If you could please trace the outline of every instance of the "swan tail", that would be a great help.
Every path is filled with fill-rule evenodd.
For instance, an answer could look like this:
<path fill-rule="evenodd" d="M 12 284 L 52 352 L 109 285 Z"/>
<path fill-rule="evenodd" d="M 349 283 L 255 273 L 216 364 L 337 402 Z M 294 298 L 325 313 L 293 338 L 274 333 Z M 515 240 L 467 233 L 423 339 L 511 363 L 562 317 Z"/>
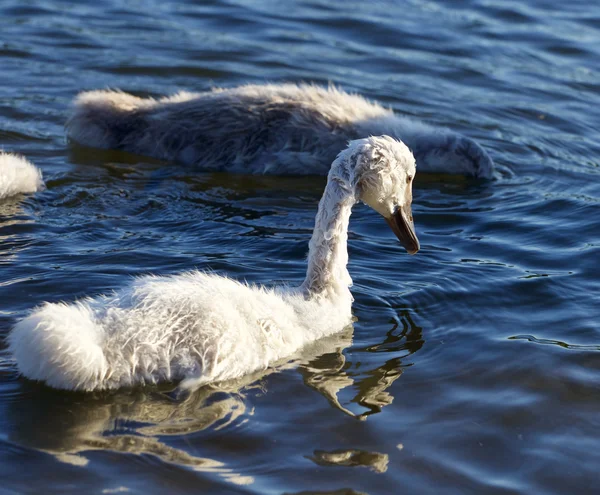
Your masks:
<path fill-rule="evenodd" d="M 109 149 L 119 148 L 123 142 L 133 131 L 144 127 L 144 120 L 140 111 L 156 102 L 152 99 L 143 99 L 120 91 L 104 90 L 82 92 L 75 98 L 66 126 L 68 137 L 82 145 L 93 147 Z"/>
<path fill-rule="evenodd" d="M 26 193 L 33 193 L 44 189 L 44 184 L 41 171 L 27 160 L 23 157 L 6 153 L 0 150 L 0 200 L 17 194 Z"/>
<path fill-rule="evenodd" d="M 27 378 L 45 382 L 50 386 L 60 389 L 88 391 L 101 388 L 108 369 L 105 356 L 100 345 L 104 331 L 95 323 L 90 309 L 84 305 L 46 304 L 16 324 L 8 338 L 9 348 L 16 360 L 19 371 Z"/>
<path fill-rule="evenodd" d="M 494 170 L 494 162 L 484 148 L 474 140 L 470 138 L 457 133 L 450 133 L 449 141 L 448 152 L 456 156 L 455 161 L 459 170 L 464 170 L 464 175 L 485 179 L 492 179 Z"/>

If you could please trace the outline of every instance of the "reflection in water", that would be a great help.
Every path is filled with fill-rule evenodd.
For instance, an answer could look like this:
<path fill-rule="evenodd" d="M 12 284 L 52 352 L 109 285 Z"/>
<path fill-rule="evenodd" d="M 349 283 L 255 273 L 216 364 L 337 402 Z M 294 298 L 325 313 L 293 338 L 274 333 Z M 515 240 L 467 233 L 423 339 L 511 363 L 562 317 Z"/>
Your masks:
<path fill-rule="evenodd" d="M 18 222 L 14 221 L 13 217 L 24 214 L 23 208 L 21 206 L 20 201 L 21 197 L 12 197 L 0 201 L 0 227 L 3 227 L 11 225 Z"/>
<path fill-rule="evenodd" d="M 165 435 L 183 435 L 211 428 L 224 427 L 239 420 L 247 412 L 243 394 L 239 391 L 248 384 L 238 383 L 216 389 L 209 387 L 199 390 L 180 401 L 171 399 L 167 391 L 157 390 L 137 390 L 112 394 L 76 394 L 59 392 L 40 385 L 25 382 L 25 387 L 32 388 L 18 401 L 12 404 L 8 411 L 14 423 L 11 441 L 52 454 L 57 460 L 74 465 L 85 466 L 88 462 L 85 452 L 100 450 L 155 456 L 167 463 L 171 463 L 209 473 L 214 473 L 235 484 L 248 484 L 253 482 L 253 478 L 236 473 L 219 461 L 193 455 L 181 449 L 170 446 L 158 437 Z"/>
<path fill-rule="evenodd" d="M 380 344 L 369 346 L 365 350 L 369 352 L 386 353 L 391 353 L 395 356 L 387 361 L 384 365 L 376 368 L 370 372 L 368 377 L 359 382 L 359 391 L 354 401 L 369 410 L 361 416 L 365 417 L 371 414 L 379 413 L 383 407 L 392 403 L 393 397 L 388 391 L 391 385 L 401 376 L 403 369 L 401 359 L 418 351 L 423 346 L 422 328 L 416 325 L 407 309 L 400 312 L 400 321 L 396 321 L 388 332 L 384 341 Z"/>
<path fill-rule="evenodd" d="M 88 148 L 72 143 L 68 150 L 70 162 L 76 166 L 76 171 L 70 175 L 85 178 L 93 174 L 94 184 L 101 180 L 112 181 L 111 185 L 126 186 L 132 191 L 136 189 L 144 191 L 159 190 L 170 195 L 177 193 L 176 188 L 186 185 L 191 187 L 199 196 L 194 198 L 209 206 L 229 206 L 237 210 L 236 202 L 247 199 L 259 204 L 274 195 L 279 199 L 285 198 L 292 202 L 300 195 L 310 197 L 310 202 L 316 208 L 326 182 L 326 178 L 313 176 L 291 177 L 287 176 L 230 174 L 221 172 L 190 173 L 189 167 L 171 163 L 167 167 L 163 161 L 122 151 Z M 282 207 L 283 203 L 277 203 L 278 210 Z M 127 184 L 118 182 L 125 179 Z M 231 221 L 231 216 L 226 218 Z"/>
<path fill-rule="evenodd" d="M 0 302 L 5 303 L 8 299 L 6 291 L 14 291 L 14 285 L 29 279 L 26 268 L 21 269 L 19 273 L 10 269 L 17 265 L 17 260 L 21 253 L 31 245 L 32 239 L 28 233 L 30 224 L 35 223 L 33 218 L 27 213 L 21 204 L 21 198 L 17 196 L 0 201 L 0 270 L 3 274 L 0 278 Z M 12 311 L 8 310 L 3 303 L 0 307 L 0 330 L 4 327 L 4 316 L 12 315 Z"/>
<path fill-rule="evenodd" d="M 306 384 L 321 393 L 334 407 L 347 414 L 361 420 L 366 419 L 369 415 L 381 412 L 382 408 L 392 403 L 394 397 L 387 391 L 391 386 L 403 373 L 401 359 L 419 350 L 423 346 L 422 328 L 415 324 L 408 310 L 401 310 L 399 321 L 394 321 L 383 342 L 363 348 L 355 347 L 355 352 L 393 353 L 394 357 L 386 361 L 383 365 L 361 373 L 365 377 L 358 379 L 352 377 L 351 364 L 347 362 L 346 357 L 342 352 L 323 354 L 298 369 Z M 351 402 L 359 404 L 367 411 L 357 414 L 340 403 L 339 392 L 344 389 L 355 384 L 358 390 Z"/>
<path fill-rule="evenodd" d="M 561 341 L 549 339 L 545 339 L 537 338 L 531 335 L 519 335 L 515 336 L 508 337 L 509 340 L 526 340 L 534 343 L 548 345 L 556 345 L 566 349 L 583 350 L 592 350 L 590 351 L 600 350 L 600 345 L 593 344 L 587 345 L 575 344 L 571 344 Z"/>
<path fill-rule="evenodd" d="M 85 452 L 102 450 L 155 456 L 165 462 L 188 467 L 201 472 L 214 474 L 230 482 L 241 485 L 253 483 L 254 478 L 237 472 L 218 460 L 197 456 L 169 444 L 168 437 L 180 436 L 185 437 L 201 431 L 235 428 L 249 421 L 254 412 L 247 399 L 250 391 L 267 388 L 266 377 L 273 372 L 297 366 L 306 384 L 320 393 L 336 408 L 345 413 L 362 419 L 392 402 L 393 398 L 386 389 L 401 375 L 400 358 L 389 359 L 382 367 L 369 371 L 364 379 L 352 378 L 347 370 L 351 366 L 342 352 L 352 344 L 353 327 L 349 327 L 340 333 L 313 343 L 279 366 L 235 381 L 207 386 L 192 392 L 160 388 L 148 388 L 111 393 L 81 394 L 61 392 L 23 380 L 20 399 L 8 404 L 8 417 L 12 425 L 10 438 L 13 442 L 55 455 L 56 460 L 83 467 L 89 462 Z M 387 454 L 350 449 L 330 452 L 316 451 L 311 459 L 319 465 L 365 466 L 377 473 L 386 472 L 388 460 Z M 367 350 L 371 352 L 386 346 L 391 353 L 391 342 L 398 342 L 396 350 L 408 348 L 408 341 L 420 334 L 420 328 L 404 317 L 411 324 L 398 334 L 399 324 L 395 323 L 383 342 Z M 357 416 L 342 405 L 338 396 L 340 391 L 355 384 L 358 390 L 353 400 L 368 408 L 370 412 Z M 399 345 L 399 337 L 406 342 Z"/>
<path fill-rule="evenodd" d="M 307 458 L 321 466 L 357 466 L 366 467 L 375 472 L 379 473 L 383 473 L 387 471 L 389 459 L 389 455 L 376 452 L 370 452 L 362 450 L 352 449 L 342 450 L 328 451 L 315 450 L 314 456 L 307 456 Z"/>
<path fill-rule="evenodd" d="M 23 225 L 34 223 L 34 220 L 26 214 L 18 198 L 13 197 L 0 201 L 0 264 L 7 264 L 15 260 L 17 253 L 26 247 L 27 243 L 27 239 L 22 235 Z"/>

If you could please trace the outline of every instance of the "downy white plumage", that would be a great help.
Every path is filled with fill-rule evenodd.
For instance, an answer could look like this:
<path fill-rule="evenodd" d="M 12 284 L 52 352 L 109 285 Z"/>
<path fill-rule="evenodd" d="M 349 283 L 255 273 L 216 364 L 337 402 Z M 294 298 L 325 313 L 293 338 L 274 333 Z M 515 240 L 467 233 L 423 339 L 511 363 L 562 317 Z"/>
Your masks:
<path fill-rule="evenodd" d="M 19 194 L 32 193 L 36 192 L 44 187 L 41 171 L 23 157 L 7 153 L 0 151 L 0 200 L 6 198 Z"/>
<path fill-rule="evenodd" d="M 263 369 L 312 341 L 341 330 L 351 323 L 351 279 L 347 269 L 347 230 L 352 207 L 358 201 L 363 201 L 383 216 L 408 252 L 415 253 L 419 248 L 411 213 L 412 183 L 415 173 L 415 158 L 404 144 L 386 136 L 356 140 L 340 153 L 331 166 L 326 187 L 318 208 L 313 235 L 309 244 L 308 268 L 304 282 L 298 288 L 249 286 L 219 275 L 194 272 L 164 277 L 149 276 L 137 279 L 129 286 L 113 294 L 68 304 L 44 304 L 16 325 L 9 336 L 9 345 L 21 373 L 30 379 L 41 380 L 56 388 L 88 391 L 186 379 L 185 386 L 198 386 L 208 382 L 232 379 L 253 371 Z"/>
<path fill-rule="evenodd" d="M 204 170 L 254 174 L 287 175 L 327 175 L 331 162 L 348 141 L 375 135 L 386 134 L 403 141 L 412 151 L 419 165 L 419 173 L 428 172 L 465 175 L 484 178 L 492 178 L 494 165 L 487 153 L 474 140 L 446 129 L 435 128 L 418 121 L 400 116 L 376 103 L 333 87 L 326 88 L 304 84 L 268 84 L 243 86 L 200 93 L 183 92 L 161 99 L 141 98 L 119 91 L 104 90 L 84 92 L 77 97 L 66 125 L 69 138 L 86 146 L 116 149 L 197 166 Z"/>

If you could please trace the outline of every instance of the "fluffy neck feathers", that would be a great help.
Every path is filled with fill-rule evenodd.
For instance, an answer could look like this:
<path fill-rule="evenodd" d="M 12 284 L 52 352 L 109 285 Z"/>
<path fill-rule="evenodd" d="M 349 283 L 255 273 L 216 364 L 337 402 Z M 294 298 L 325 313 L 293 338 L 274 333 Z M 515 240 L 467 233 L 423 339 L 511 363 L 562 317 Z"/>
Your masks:
<path fill-rule="evenodd" d="M 333 168 L 324 193 L 320 201 L 313 234 L 309 244 L 308 266 L 306 278 L 301 288 L 309 297 L 338 297 L 349 294 L 348 287 L 352 284 L 352 280 L 347 270 L 348 255 L 347 248 L 347 232 L 352 206 L 357 202 L 350 185 L 347 181 L 335 176 Z"/>

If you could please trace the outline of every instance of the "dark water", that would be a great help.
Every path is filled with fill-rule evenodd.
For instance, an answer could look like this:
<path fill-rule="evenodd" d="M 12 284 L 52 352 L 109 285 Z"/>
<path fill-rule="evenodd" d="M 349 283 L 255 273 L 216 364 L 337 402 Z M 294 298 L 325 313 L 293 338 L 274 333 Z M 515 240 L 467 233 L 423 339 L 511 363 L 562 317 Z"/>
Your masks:
<path fill-rule="evenodd" d="M 337 2 L 215 1 L 203 3 L 161 0 L 73 2 L 2 0 L 0 7 L 0 147 L 24 154 L 42 168 L 49 187 L 43 194 L 0 202 L 0 493 L 121 493 L 350 494 L 442 493 L 531 494 L 598 493 L 600 457 L 600 161 L 600 10 L 590 1 L 478 1 Z M 355 328 L 303 351 L 284 368 L 175 399 L 167 388 L 92 395 L 60 393 L 18 377 L 3 340 L 14 322 L 41 301 L 70 300 L 122 287 L 133 275 L 174 273 L 193 268 L 210 269 L 254 282 L 302 281 L 308 239 L 324 179 L 289 179 L 200 174 L 125 154 L 69 147 L 62 130 L 69 101 L 82 89 L 113 87 L 148 96 L 250 82 L 303 80 L 335 83 L 427 121 L 452 128 L 480 140 L 499 165 L 498 179 L 485 183 L 439 176 L 417 176 L 413 210 L 423 250 L 414 258 L 405 254 L 377 215 L 365 207 L 357 208 L 351 221 L 350 269 L 355 281 Z"/>

